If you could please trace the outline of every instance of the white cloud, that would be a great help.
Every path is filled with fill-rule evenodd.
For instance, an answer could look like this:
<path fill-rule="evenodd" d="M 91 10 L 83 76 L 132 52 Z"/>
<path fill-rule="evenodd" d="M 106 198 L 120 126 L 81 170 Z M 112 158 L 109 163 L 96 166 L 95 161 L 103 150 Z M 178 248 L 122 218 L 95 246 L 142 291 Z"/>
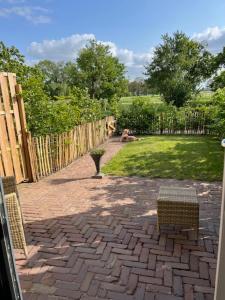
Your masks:
<path fill-rule="evenodd" d="M 215 53 L 221 51 L 222 49 L 225 45 L 225 27 L 221 28 L 220 28 L 217 26 L 213 27 L 210 27 L 205 30 L 204 31 L 199 33 L 195 33 L 192 38 L 205 43 L 208 45 L 209 50 Z"/>
<path fill-rule="evenodd" d="M 46 9 L 41 7 L 35 6 L 11 6 L 13 7 L 1 8 L 0 9 L 0 17 L 9 17 L 13 15 L 15 15 L 23 18 L 33 23 L 34 24 L 41 24 L 48 23 L 52 20 L 51 19 L 48 14 L 49 12 L 50 11 Z M 13 1 L 17 1 L 15 0 L 10 0 Z"/>
<path fill-rule="evenodd" d="M 39 43 L 37 42 L 32 42 L 28 49 L 28 54 L 34 59 L 40 59 L 38 60 L 47 59 L 57 61 L 67 61 L 72 60 L 76 58 L 80 50 L 87 44 L 90 39 L 95 39 L 95 34 L 75 34 L 68 37 L 55 40 L 45 40 Z M 144 65 L 151 60 L 152 56 L 152 49 L 148 52 L 142 53 L 135 53 L 134 51 L 124 48 L 119 48 L 115 43 L 108 41 L 98 41 L 106 45 L 108 45 L 113 56 L 118 57 L 120 61 L 126 65 L 128 69 L 128 75 L 133 78 L 137 76 L 141 76 L 144 70 Z"/>

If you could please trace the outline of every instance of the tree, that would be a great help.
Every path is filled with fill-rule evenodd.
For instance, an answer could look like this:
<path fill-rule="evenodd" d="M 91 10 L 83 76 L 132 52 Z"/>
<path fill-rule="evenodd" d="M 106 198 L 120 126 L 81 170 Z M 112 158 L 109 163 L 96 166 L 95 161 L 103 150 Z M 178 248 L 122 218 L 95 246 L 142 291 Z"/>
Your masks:
<path fill-rule="evenodd" d="M 63 62 L 59 62 L 57 63 L 52 61 L 46 60 L 44 60 L 39 62 L 36 66 L 41 72 L 44 76 L 44 88 L 48 94 L 48 95 L 52 97 L 66 95 L 64 96 L 69 95 L 70 91 L 70 87 L 68 82 L 69 80 L 68 75 L 66 71 L 66 66 Z"/>
<path fill-rule="evenodd" d="M 151 63 L 146 66 L 147 83 L 158 92 L 162 95 L 167 103 L 172 103 L 177 106 L 182 106 L 185 102 L 191 98 L 193 94 L 197 92 L 200 83 L 212 74 L 212 56 L 201 43 L 198 42 L 191 39 L 182 32 L 175 32 L 172 37 L 167 34 L 163 35 L 162 38 L 163 42 L 155 48 L 153 59 Z"/>
<path fill-rule="evenodd" d="M 0 41 L 0 71 L 3 72 L 9 72 L 16 73 L 18 82 L 20 82 L 24 80 L 28 75 L 31 71 L 30 67 L 25 65 L 25 62 L 24 57 L 19 51 L 16 47 L 12 46 L 13 47 L 8 47 L 2 42 L 4 41 Z"/>
<path fill-rule="evenodd" d="M 211 83 L 210 86 L 213 91 L 215 91 L 220 88 L 224 88 L 225 86 L 225 71 L 223 71 L 218 75 L 217 75 L 213 78 Z"/>
<path fill-rule="evenodd" d="M 119 62 L 118 58 L 112 56 L 109 46 L 104 45 L 93 40 L 85 47 L 85 48 L 81 50 L 77 59 L 77 64 L 78 72 L 80 79 L 80 84 L 82 88 L 87 88 L 89 92 L 91 98 L 102 99 L 111 99 L 116 96 L 121 97 L 127 90 L 127 81 L 125 78 L 125 66 Z"/>
<path fill-rule="evenodd" d="M 146 81 L 142 78 L 137 78 L 134 80 L 129 82 L 128 86 L 128 90 L 130 94 L 136 96 L 143 95 L 147 95 L 154 92 L 146 83 Z"/>

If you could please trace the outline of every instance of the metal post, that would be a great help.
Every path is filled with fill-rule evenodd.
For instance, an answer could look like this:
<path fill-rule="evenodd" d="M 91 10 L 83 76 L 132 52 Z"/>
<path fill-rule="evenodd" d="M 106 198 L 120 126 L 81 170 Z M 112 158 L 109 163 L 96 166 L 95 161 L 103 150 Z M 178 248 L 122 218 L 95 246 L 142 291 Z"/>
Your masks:
<path fill-rule="evenodd" d="M 224 153 L 224 164 L 223 179 L 222 198 L 221 209 L 220 228 L 219 239 L 218 256 L 217 263 L 216 280 L 215 291 L 214 300 L 224 300 L 225 298 L 225 246 L 225 151 Z M 221 144 L 225 149 L 225 139 L 223 139 Z"/>

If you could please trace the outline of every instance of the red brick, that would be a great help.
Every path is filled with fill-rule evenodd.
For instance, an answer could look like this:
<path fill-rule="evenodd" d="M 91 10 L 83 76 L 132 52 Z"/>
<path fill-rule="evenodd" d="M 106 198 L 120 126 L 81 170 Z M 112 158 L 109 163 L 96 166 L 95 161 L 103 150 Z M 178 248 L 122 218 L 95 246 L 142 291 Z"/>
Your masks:
<path fill-rule="evenodd" d="M 132 251 L 130 250 L 118 248 L 113 248 L 112 251 L 114 253 L 122 254 L 127 255 L 132 255 Z"/>
<path fill-rule="evenodd" d="M 138 276 L 135 274 L 130 274 L 129 279 L 127 285 L 127 294 L 133 294 L 136 289 L 138 281 Z"/>
<path fill-rule="evenodd" d="M 86 292 L 88 291 L 89 287 L 94 276 L 94 274 L 90 272 L 87 272 L 85 277 L 81 285 L 81 291 Z"/>
<path fill-rule="evenodd" d="M 103 282 L 102 281 L 101 285 L 103 289 L 114 291 L 121 292 L 125 292 L 125 287 L 123 286 L 119 286 L 121 285 L 111 283 Z"/>
<path fill-rule="evenodd" d="M 148 269 L 150 269 L 154 270 L 156 265 L 156 255 L 152 254 L 150 254 L 149 257 L 148 265 Z"/>
<path fill-rule="evenodd" d="M 213 287 L 215 287 L 215 283 L 216 269 L 209 269 L 209 273 L 211 285 Z"/>
<path fill-rule="evenodd" d="M 192 285 L 188 284 L 184 284 L 184 300 L 194 300 L 194 296 L 193 289 Z"/>
<path fill-rule="evenodd" d="M 187 270 L 189 269 L 189 265 L 187 264 L 172 262 L 166 262 L 165 265 L 172 268 L 176 269 Z"/>
<path fill-rule="evenodd" d="M 64 289 L 60 288 L 56 290 L 54 294 L 57 296 L 68 297 L 72 299 L 80 299 L 81 297 L 81 293 L 78 291 L 77 291 L 66 289 Z"/>
<path fill-rule="evenodd" d="M 172 256 L 172 253 L 168 251 L 162 250 L 151 249 L 150 252 L 150 253 L 158 255 L 168 256 Z"/>
<path fill-rule="evenodd" d="M 180 276 L 174 276 L 173 279 L 173 290 L 175 295 L 179 296 L 183 296 L 183 289 L 182 280 Z"/>
<path fill-rule="evenodd" d="M 195 278 L 199 278 L 199 273 L 190 271 L 182 270 L 173 269 L 175 270 L 172 272 L 176 275 L 182 276 Z"/>
<path fill-rule="evenodd" d="M 196 272 L 200 271 L 199 270 L 199 257 L 198 257 L 194 255 L 190 255 L 190 270 Z"/>
<path fill-rule="evenodd" d="M 167 286 L 171 287 L 173 283 L 172 280 L 173 282 L 172 277 L 173 277 L 172 275 L 172 271 L 171 269 L 167 269 L 165 270 L 164 271 L 164 285 Z"/>
<path fill-rule="evenodd" d="M 96 254 L 102 254 L 103 253 L 107 243 L 105 242 L 101 242 L 96 250 Z"/>
<path fill-rule="evenodd" d="M 132 267 L 131 272 L 138 275 L 149 276 L 153 277 L 155 274 L 155 272 L 151 270 L 149 270 L 138 268 L 133 268 Z"/>
<path fill-rule="evenodd" d="M 181 257 L 181 245 L 180 244 L 176 244 L 175 243 L 174 248 L 173 256 L 177 257 Z"/>
<path fill-rule="evenodd" d="M 148 260 L 149 253 L 149 249 L 147 248 L 142 248 L 140 256 L 140 262 L 146 263 Z"/>
<path fill-rule="evenodd" d="M 130 269 L 129 267 L 123 266 L 122 265 L 120 279 L 119 281 L 120 285 L 127 285 L 129 277 Z"/>
<path fill-rule="evenodd" d="M 205 262 L 199 262 L 199 270 L 200 278 L 204 279 L 208 279 L 209 277 L 208 264 Z"/>
<path fill-rule="evenodd" d="M 159 293 L 157 292 L 161 293 L 166 294 L 171 294 L 171 288 L 169 287 L 167 287 L 160 285 L 147 284 L 146 287 L 146 291 L 154 292 L 155 293 Z"/>
<path fill-rule="evenodd" d="M 134 255 L 138 255 L 139 256 L 141 252 L 142 248 L 142 244 L 141 243 L 137 243 L 133 252 Z"/>
<path fill-rule="evenodd" d="M 139 258 L 138 260 L 138 256 L 126 255 L 118 255 L 118 259 L 122 260 L 131 261 L 138 262 Z"/>
<path fill-rule="evenodd" d="M 163 275 L 165 267 L 162 262 L 158 262 L 157 261 L 156 266 L 155 276 L 159 278 L 163 278 Z M 168 268 L 167 266 L 166 268 Z"/>
<path fill-rule="evenodd" d="M 84 261 L 82 259 L 78 258 L 78 259 L 71 271 L 72 274 L 78 274 Z"/>
<path fill-rule="evenodd" d="M 139 281 L 144 283 L 148 283 L 153 284 L 162 285 L 162 280 L 161 278 L 157 278 L 153 277 L 145 276 L 140 275 L 139 277 Z"/>
<path fill-rule="evenodd" d="M 145 269 L 147 268 L 147 264 L 146 263 L 142 263 L 134 261 L 122 261 L 122 263 L 124 266 L 137 268 L 141 268 Z"/>
<path fill-rule="evenodd" d="M 183 277 L 183 282 L 189 284 L 203 286 L 207 286 L 208 288 L 209 284 L 209 281 L 207 280 L 196 278 L 187 277 Z"/>
<path fill-rule="evenodd" d="M 197 292 L 210 294 L 214 294 L 214 288 L 210 287 L 202 286 L 195 285 L 194 288 L 195 291 Z"/>
<path fill-rule="evenodd" d="M 98 281 L 93 279 L 88 290 L 88 295 L 91 296 L 95 297 L 97 295 L 98 289 L 100 285 L 100 281 L 99 283 Z"/>

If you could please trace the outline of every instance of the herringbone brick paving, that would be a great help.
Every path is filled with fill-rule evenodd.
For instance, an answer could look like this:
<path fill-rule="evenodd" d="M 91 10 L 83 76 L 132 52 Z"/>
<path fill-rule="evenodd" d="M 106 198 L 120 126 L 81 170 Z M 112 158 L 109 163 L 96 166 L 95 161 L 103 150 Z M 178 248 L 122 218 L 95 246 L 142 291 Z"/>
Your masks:
<path fill-rule="evenodd" d="M 16 262 L 24 297 L 24 299 L 40 300 L 45 299 L 57 300 L 74 299 L 92 300 L 96 299 L 135 300 L 176 300 L 213 299 L 218 238 L 221 189 L 221 183 L 204 183 L 200 182 L 154 179 L 111 177 L 106 177 L 101 180 L 89 178 L 94 172 L 94 165 L 87 154 L 63 170 L 35 184 L 22 184 L 19 188 L 26 225 L 26 233 L 29 255 L 27 262 L 18 252 Z M 166 226 L 159 235 L 156 229 L 156 199 L 159 188 L 162 184 L 188 187 L 193 186 L 197 188 L 198 196 L 200 203 L 200 233 L 197 242 L 194 238 L 194 232 Z M 104 160 L 108 159 L 123 146 L 113 140 L 105 145 L 107 152 Z"/>

